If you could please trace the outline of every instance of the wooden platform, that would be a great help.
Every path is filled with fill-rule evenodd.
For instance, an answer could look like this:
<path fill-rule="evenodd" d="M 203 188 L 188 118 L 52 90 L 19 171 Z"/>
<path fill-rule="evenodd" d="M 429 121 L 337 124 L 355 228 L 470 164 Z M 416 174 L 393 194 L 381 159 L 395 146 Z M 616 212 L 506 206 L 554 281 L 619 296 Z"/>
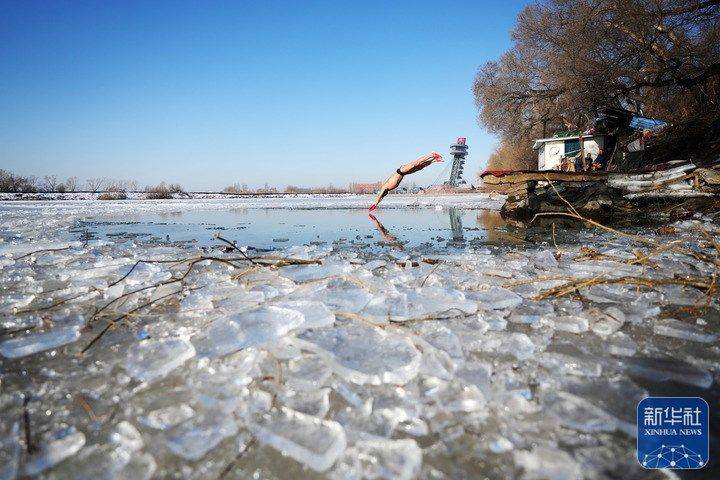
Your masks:
<path fill-rule="evenodd" d="M 490 173 L 481 175 L 484 184 L 491 185 L 510 184 L 535 181 L 571 182 L 606 181 L 611 174 L 607 172 L 571 172 L 549 171 L 519 171 L 496 176 Z"/>
<path fill-rule="evenodd" d="M 544 212 L 565 212 L 568 208 L 566 201 L 571 203 L 573 207 L 590 215 L 603 215 L 621 212 L 639 211 L 640 205 L 685 201 L 689 199 L 720 199 L 720 164 L 709 168 L 698 168 L 688 161 L 677 161 L 667 164 L 664 168 L 651 171 L 626 173 L 608 172 L 517 171 L 509 172 L 482 172 L 483 190 L 508 195 L 502 210 L 504 216 L 525 217 Z"/>

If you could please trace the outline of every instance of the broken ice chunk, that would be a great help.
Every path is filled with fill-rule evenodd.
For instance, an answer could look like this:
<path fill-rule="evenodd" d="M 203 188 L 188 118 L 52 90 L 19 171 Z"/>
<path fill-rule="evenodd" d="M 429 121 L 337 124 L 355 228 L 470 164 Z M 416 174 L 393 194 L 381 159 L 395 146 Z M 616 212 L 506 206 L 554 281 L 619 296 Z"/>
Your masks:
<path fill-rule="evenodd" d="M 67 326 L 65 327 L 58 327 L 45 332 L 33 333 L 3 341 L 0 345 L 0 354 L 7 358 L 17 358 L 52 349 L 74 342 L 80 337 L 79 326 Z"/>
<path fill-rule="evenodd" d="M 488 446 L 489 450 L 494 453 L 499 454 L 504 453 L 510 451 L 514 448 L 514 444 L 506 438 L 502 436 L 497 436 L 489 442 Z"/>
<path fill-rule="evenodd" d="M 636 435 L 636 422 L 635 407 L 641 399 L 647 397 L 648 392 L 626 378 L 621 377 L 612 379 L 604 378 L 575 380 L 567 378 L 560 387 L 561 391 L 556 390 L 556 386 L 543 388 L 548 391 L 543 394 L 543 402 L 549 413 L 557 418 L 561 424 L 577 430 L 590 432 L 611 431 L 616 430 L 621 431 L 631 437 Z"/>
<path fill-rule="evenodd" d="M 168 432 L 167 443 L 168 448 L 176 455 L 189 460 L 198 460 L 204 456 L 224 439 L 237 433 L 238 427 L 233 418 L 218 412 L 211 412 L 191 419 L 175 427 Z"/>
<path fill-rule="evenodd" d="M 161 283 L 158 287 L 154 289 L 151 295 L 147 301 L 148 304 L 152 303 L 156 301 L 178 293 L 182 291 L 183 287 L 181 282 L 173 282 L 171 283 Z"/>
<path fill-rule="evenodd" d="M 665 295 L 667 303 L 674 305 L 695 306 L 704 305 L 708 300 L 707 295 L 699 290 L 689 287 L 678 285 L 665 285 L 655 288 Z"/>
<path fill-rule="evenodd" d="M 25 467 L 25 471 L 26 475 L 34 476 L 59 463 L 78 452 L 85 444 L 85 435 L 81 432 L 75 431 L 53 440 L 42 446 L 40 451 L 31 457 Z"/>
<path fill-rule="evenodd" d="M 173 405 L 152 411 L 146 416 L 140 418 L 141 423 L 153 429 L 164 430 L 181 423 L 195 415 L 195 411 L 188 405 L 183 403 L 178 405 Z"/>
<path fill-rule="evenodd" d="M 712 343 L 718 341 L 718 336 L 704 332 L 687 323 L 671 318 L 657 320 L 653 326 L 653 332 L 660 335 L 701 343 Z"/>
<path fill-rule="evenodd" d="M 486 402 L 485 398 L 477 386 L 464 386 L 457 388 L 451 383 L 452 387 L 445 390 L 441 393 L 446 397 L 439 402 L 450 412 L 473 412 L 481 410 L 485 406 Z"/>
<path fill-rule="evenodd" d="M 514 323 L 518 323 L 534 325 L 540 325 L 543 321 L 547 321 L 550 316 L 554 314 L 554 308 L 551 302 L 547 301 L 534 301 L 526 300 L 523 304 L 513 310 L 508 320 Z"/>
<path fill-rule="evenodd" d="M 509 337 L 504 343 L 505 350 L 519 360 L 524 360 L 530 358 L 533 354 L 536 348 L 534 344 L 527 335 L 523 333 L 516 332 L 509 335 Z"/>
<path fill-rule="evenodd" d="M 418 331 L 428 343 L 434 347 L 447 353 L 452 358 L 458 360 L 464 359 L 464 356 L 461 342 L 457 335 L 448 327 L 438 322 L 422 322 L 416 326 Z M 483 333 L 481 330 L 479 333 Z"/>
<path fill-rule="evenodd" d="M 418 477 L 422 464 L 422 451 L 415 440 L 409 439 L 393 440 L 375 439 L 356 442 L 354 446 L 348 450 L 337 467 L 332 473 L 332 478 L 336 479 L 357 478 L 364 478 L 394 480 L 408 480 Z"/>
<path fill-rule="evenodd" d="M 354 383 L 378 385 L 384 383 L 395 383 L 403 385 L 416 376 L 420 368 L 421 354 L 409 339 L 378 328 L 359 324 L 346 324 L 330 328 L 307 331 L 299 335 L 303 347 L 320 355 L 337 374 Z"/>
<path fill-rule="evenodd" d="M 493 286 L 488 289 L 470 293 L 468 294 L 468 298 L 475 300 L 481 303 L 481 307 L 487 310 L 494 310 L 511 309 L 519 306 L 522 302 L 522 297 L 508 289 L 495 286 Z"/>
<path fill-rule="evenodd" d="M 150 480 L 157 469 L 157 465 L 153 457 L 149 454 L 140 452 L 133 455 L 123 469 L 118 472 L 114 475 L 114 480 Z"/>
<path fill-rule="evenodd" d="M 15 313 L 15 311 L 27 306 L 35 299 L 36 295 L 34 294 L 14 292 L 7 292 L 0 300 L 0 310 L 4 313 L 11 314 Z"/>
<path fill-rule="evenodd" d="M 602 365 L 592 358 L 588 358 L 554 352 L 546 352 L 538 357 L 538 361 L 546 368 L 554 372 L 558 372 L 562 374 L 561 376 L 571 375 L 587 377 L 599 377 L 602 372 Z"/>
<path fill-rule="evenodd" d="M 345 450 L 346 446 L 346 439 L 344 430 L 341 425 L 333 421 L 323 420 L 283 407 L 279 415 L 271 418 L 267 421 L 253 426 L 252 430 L 259 442 L 270 446 L 312 469 L 319 472 L 323 472 L 330 468 Z"/>
<path fill-rule="evenodd" d="M 317 389 L 322 386 L 332 373 L 328 366 L 317 355 L 306 355 L 297 359 L 291 360 L 288 365 L 285 382 L 288 387 L 297 391 L 312 391 Z"/>
<path fill-rule="evenodd" d="M 435 315 L 459 314 L 470 315 L 476 313 L 478 308 L 476 302 L 467 299 L 465 295 L 462 291 L 452 288 L 448 288 L 436 286 L 431 286 L 407 291 L 408 301 L 412 306 L 414 316 Z"/>
<path fill-rule="evenodd" d="M 293 293 L 292 297 L 304 300 L 307 299 L 319 301 L 325 303 L 331 310 L 346 312 L 357 312 L 365 306 L 373 299 L 373 295 L 363 288 L 357 286 L 355 283 L 343 280 L 335 279 L 327 282 L 327 284 L 316 290 L 308 297 L 304 296 L 303 290 L 298 290 Z"/>
<path fill-rule="evenodd" d="M 376 259 L 368 262 L 363 267 L 369 271 L 372 271 L 378 268 L 383 267 L 387 265 L 387 261 L 381 260 Z"/>
<path fill-rule="evenodd" d="M 333 276 L 337 276 L 350 273 L 353 267 L 349 263 L 342 261 L 335 261 L 329 260 L 320 265 L 294 265 L 283 267 L 280 271 L 282 275 L 297 282 L 305 282 Z"/>
<path fill-rule="evenodd" d="M 637 344 L 627 335 L 622 332 L 616 332 L 609 337 L 608 337 L 606 345 L 608 351 L 611 355 L 622 356 L 633 356 L 637 351 Z"/>
<path fill-rule="evenodd" d="M 289 392 L 280 396 L 279 399 L 284 405 L 296 411 L 317 417 L 322 418 L 327 414 L 330 405 L 329 400 L 330 388 L 321 388 L 313 391 L 295 392 Z"/>
<path fill-rule="evenodd" d="M 304 328 L 318 328 L 328 326 L 333 324 L 335 320 L 335 315 L 324 303 L 317 301 L 292 300 L 294 301 L 277 302 L 276 306 L 297 311 L 304 315 Z"/>
<path fill-rule="evenodd" d="M 654 358 L 644 358 L 632 357 L 624 360 L 626 369 L 630 375 L 639 377 L 654 382 L 674 381 L 682 384 L 696 386 L 702 388 L 709 388 L 713 383 L 713 376 L 709 371 L 692 366 L 684 362 L 675 360 Z"/>
<path fill-rule="evenodd" d="M 11 480 L 17 478 L 19 464 L 20 458 L 21 444 L 19 432 L 19 422 L 14 422 L 7 435 L 0 436 L 0 480 Z"/>
<path fill-rule="evenodd" d="M 589 300 L 599 303 L 625 303 L 634 298 L 631 288 L 624 285 L 611 285 L 601 284 L 599 285 L 594 285 L 587 288 L 583 288 L 579 290 L 580 294 Z"/>
<path fill-rule="evenodd" d="M 490 363 L 472 362 L 466 362 L 461 370 L 458 370 L 457 374 L 459 378 L 464 380 L 470 384 L 475 385 L 485 397 L 492 397 L 492 384 L 491 386 L 492 367 Z"/>
<path fill-rule="evenodd" d="M 591 324 L 591 330 L 600 337 L 605 338 L 622 328 L 624 320 L 624 316 L 618 309 L 617 314 L 617 318 L 605 313 L 597 311 L 594 312 L 595 321 Z M 618 317 L 622 318 L 623 320 L 619 320 Z M 611 310 L 609 308 L 605 311 Z"/>
<path fill-rule="evenodd" d="M 270 306 L 254 310 L 235 314 L 215 322 L 211 325 L 208 334 L 209 347 L 208 354 L 212 357 L 219 357 L 251 346 L 260 345 L 283 336 L 295 328 L 303 324 L 304 318 L 303 314 L 298 311 L 274 306 Z"/>
<path fill-rule="evenodd" d="M 619 428 L 618 421 L 602 409 L 582 397 L 566 392 L 560 391 L 550 393 L 544 398 L 544 402 L 547 406 L 549 414 L 557 419 L 561 425 L 576 430 L 590 433 L 597 432 L 612 432 Z"/>
<path fill-rule="evenodd" d="M 363 400 L 357 392 L 349 385 L 341 381 L 333 383 L 333 389 L 349 404 L 362 411 L 364 415 L 369 415 L 372 408 L 372 399 Z"/>
<path fill-rule="evenodd" d="M 43 324 L 43 318 L 39 315 L 32 314 L 30 315 L 16 315 L 10 314 L 4 315 L 0 314 L 0 331 L 6 331 L 4 332 L 14 331 L 18 332 L 24 330 L 36 328 L 41 328 Z"/>
<path fill-rule="evenodd" d="M 533 262 L 536 268 L 545 270 L 555 268 L 558 266 L 558 263 L 554 253 L 549 250 L 542 250 L 544 251 L 537 252 L 534 257 Z"/>
<path fill-rule="evenodd" d="M 389 292 L 383 295 L 378 295 L 367 303 L 363 313 L 384 319 L 390 318 L 396 321 L 402 321 L 415 318 L 432 316 L 442 318 L 463 315 L 470 315 L 477 312 L 477 303 L 468 299 L 462 291 L 456 289 L 437 286 L 428 286 L 421 288 L 402 288 L 398 291 Z"/>
<path fill-rule="evenodd" d="M 133 377 L 142 381 L 149 382 L 164 377 L 191 358 L 195 356 L 195 349 L 191 343 L 184 339 L 176 338 L 168 338 L 157 340 L 145 340 L 134 344 L 129 349 L 125 364 L 127 372 Z"/>
<path fill-rule="evenodd" d="M 556 330 L 559 330 L 572 333 L 579 333 L 586 332 L 589 328 L 589 322 L 587 318 L 575 315 L 567 315 L 565 316 L 559 316 L 555 317 L 553 322 Z"/>
<path fill-rule="evenodd" d="M 110 438 L 112 442 L 116 444 L 121 448 L 128 452 L 135 452 L 141 449 L 144 444 L 143 439 L 139 431 L 130 423 L 126 421 L 121 421 L 116 427 Z"/>
<path fill-rule="evenodd" d="M 518 451 L 514 452 L 514 459 L 516 466 L 523 468 L 525 472 L 524 478 L 529 479 L 577 480 L 584 477 L 581 466 L 566 452 L 555 448 L 542 446 L 538 446 L 529 451 Z"/>

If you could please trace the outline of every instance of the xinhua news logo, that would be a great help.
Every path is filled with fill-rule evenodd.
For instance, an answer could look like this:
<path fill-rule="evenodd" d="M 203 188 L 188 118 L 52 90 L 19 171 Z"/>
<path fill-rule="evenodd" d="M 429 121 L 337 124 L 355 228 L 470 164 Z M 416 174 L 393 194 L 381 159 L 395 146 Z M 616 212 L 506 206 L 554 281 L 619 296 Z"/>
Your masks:
<path fill-rule="evenodd" d="M 649 469 L 701 469 L 707 464 L 709 455 L 709 405 L 704 399 L 697 397 L 649 397 L 642 400 L 637 406 L 637 458 L 642 466 Z"/>

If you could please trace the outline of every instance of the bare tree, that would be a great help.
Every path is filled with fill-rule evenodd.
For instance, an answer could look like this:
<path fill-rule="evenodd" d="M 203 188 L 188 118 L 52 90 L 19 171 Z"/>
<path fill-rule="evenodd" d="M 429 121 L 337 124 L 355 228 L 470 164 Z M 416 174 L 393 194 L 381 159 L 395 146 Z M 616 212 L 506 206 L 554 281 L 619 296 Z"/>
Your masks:
<path fill-rule="evenodd" d="M 72 176 L 67 178 L 67 179 L 64 183 L 65 190 L 69 192 L 73 192 L 77 191 L 78 186 L 79 182 L 78 177 L 74 176 Z"/>
<path fill-rule="evenodd" d="M 166 182 L 162 182 L 155 186 L 146 186 L 145 189 L 146 195 L 144 196 L 148 199 L 169 199 L 174 198 L 173 195 L 175 194 L 188 195 L 179 184 L 169 184 L 169 186 Z"/>
<path fill-rule="evenodd" d="M 499 60 L 486 63 L 475 77 L 474 92 L 481 120 L 488 129 L 499 136 L 504 144 L 529 145 L 532 139 L 548 135 L 558 130 L 581 130 L 587 128 L 600 107 L 624 108 L 680 124 L 703 118 L 706 125 L 712 125 L 720 116 L 720 0 L 545 0 L 527 7 L 520 13 L 512 33 L 513 45 Z M 513 154 L 518 164 L 522 164 L 527 152 L 515 147 L 511 150 L 501 148 L 500 153 Z"/>
<path fill-rule="evenodd" d="M 32 193 L 37 191 L 37 182 L 35 177 L 25 177 L 0 169 L 0 192 L 23 193 Z"/>
<path fill-rule="evenodd" d="M 105 178 L 95 177 L 97 178 L 88 178 L 86 181 L 86 186 L 89 191 L 93 193 L 96 193 L 103 189 L 103 187 L 107 181 Z"/>
<path fill-rule="evenodd" d="M 237 183 L 235 183 L 231 185 L 224 188 L 223 191 L 224 193 L 235 194 L 241 193 L 243 190 L 241 186 Z"/>
<path fill-rule="evenodd" d="M 58 180 L 56 175 L 45 175 L 41 183 L 41 190 L 45 192 L 56 192 L 58 184 Z"/>

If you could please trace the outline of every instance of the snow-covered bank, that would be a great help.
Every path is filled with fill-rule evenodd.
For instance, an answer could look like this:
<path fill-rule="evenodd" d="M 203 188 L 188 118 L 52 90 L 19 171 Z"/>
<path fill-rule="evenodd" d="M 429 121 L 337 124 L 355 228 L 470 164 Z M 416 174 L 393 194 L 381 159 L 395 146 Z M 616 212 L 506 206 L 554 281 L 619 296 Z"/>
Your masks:
<path fill-rule="evenodd" d="M 238 251 L 205 250 L 150 241 L 67 241 L 66 232 L 87 215 L 150 209 L 238 208 L 238 201 L 64 202 L 7 202 L 0 207 L 0 292 L 2 378 L 0 449 L 3 476 L 44 474 L 49 478 L 311 478 L 555 478 L 559 479 L 641 477 L 644 472 L 634 457 L 634 420 L 637 401 L 655 391 L 679 395 L 691 391 L 713 402 L 720 370 L 718 297 L 699 288 L 659 282 L 672 278 L 712 279 L 718 267 L 695 256 L 598 231 L 577 231 L 575 240 L 555 247 L 550 231 L 542 242 L 522 246 L 470 247 L 432 256 L 422 249 L 367 254 L 351 247 L 337 249 L 332 245 L 292 245 L 252 264 Z M 637 233 L 662 245 L 674 242 L 711 259 L 718 253 L 700 229 L 719 237 L 718 219 L 700 217 L 677 223 L 661 237 L 649 229 Z M 247 199 L 241 208 L 362 208 L 366 197 L 339 199 Z M 570 289 L 562 296 L 547 295 L 550 288 L 592 278 L 596 283 Z M 456 204 L 458 196 L 437 198 L 419 208 Z M 399 196 L 391 196 L 384 209 L 415 205 Z M 645 278 L 651 286 L 611 282 L 623 278 Z M 461 200 L 482 209 L 474 197 Z"/>
<path fill-rule="evenodd" d="M 122 200 L 98 200 L 90 198 L 36 201 L 26 200 L 0 201 L 0 209 L 24 209 L 36 211 L 61 212 L 68 214 L 81 214 L 85 212 L 101 213 L 106 212 L 154 212 L 159 213 L 167 211 L 190 210 L 253 208 L 264 209 L 367 209 L 375 197 L 371 195 L 300 195 L 256 196 L 209 198 L 202 197 L 187 199 L 157 200 L 134 199 Z M 479 193 L 478 194 L 440 195 L 389 195 L 381 204 L 381 209 L 400 208 L 434 208 L 453 207 L 471 209 L 499 209 L 505 197 L 500 195 Z"/>
<path fill-rule="evenodd" d="M 191 192 L 184 194 L 173 194 L 174 198 L 167 200 L 147 200 L 145 192 L 126 192 L 127 200 L 105 200 L 97 198 L 104 192 L 93 193 L 89 192 L 71 192 L 69 193 L 0 193 L 0 202 L 33 201 L 60 201 L 64 202 L 83 201 L 117 202 L 128 203 L 132 201 L 153 202 L 208 200 L 241 201 L 239 202 L 279 204 L 286 202 L 291 205 L 295 202 L 305 202 L 309 199 L 314 199 L 321 203 L 334 202 L 347 208 L 354 206 L 368 206 L 374 199 L 376 195 L 338 194 L 307 194 L 303 193 L 291 194 L 280 193 L 276 194 L 230 194 L 207 192 Z M 415 204 L 424 205 L 430 204 L 439 199 L 446 202 L 450 202 L 454 199 L 461 203 L 476 202 L 485 199 L 497 200 L 504 197 L 495 193 L 479 192 L 470 194 L 466 193 L 455 194 L 439 193 L 413 194 L 392 194 L 383 201 L 383 205 L 411 205 Z"/>

